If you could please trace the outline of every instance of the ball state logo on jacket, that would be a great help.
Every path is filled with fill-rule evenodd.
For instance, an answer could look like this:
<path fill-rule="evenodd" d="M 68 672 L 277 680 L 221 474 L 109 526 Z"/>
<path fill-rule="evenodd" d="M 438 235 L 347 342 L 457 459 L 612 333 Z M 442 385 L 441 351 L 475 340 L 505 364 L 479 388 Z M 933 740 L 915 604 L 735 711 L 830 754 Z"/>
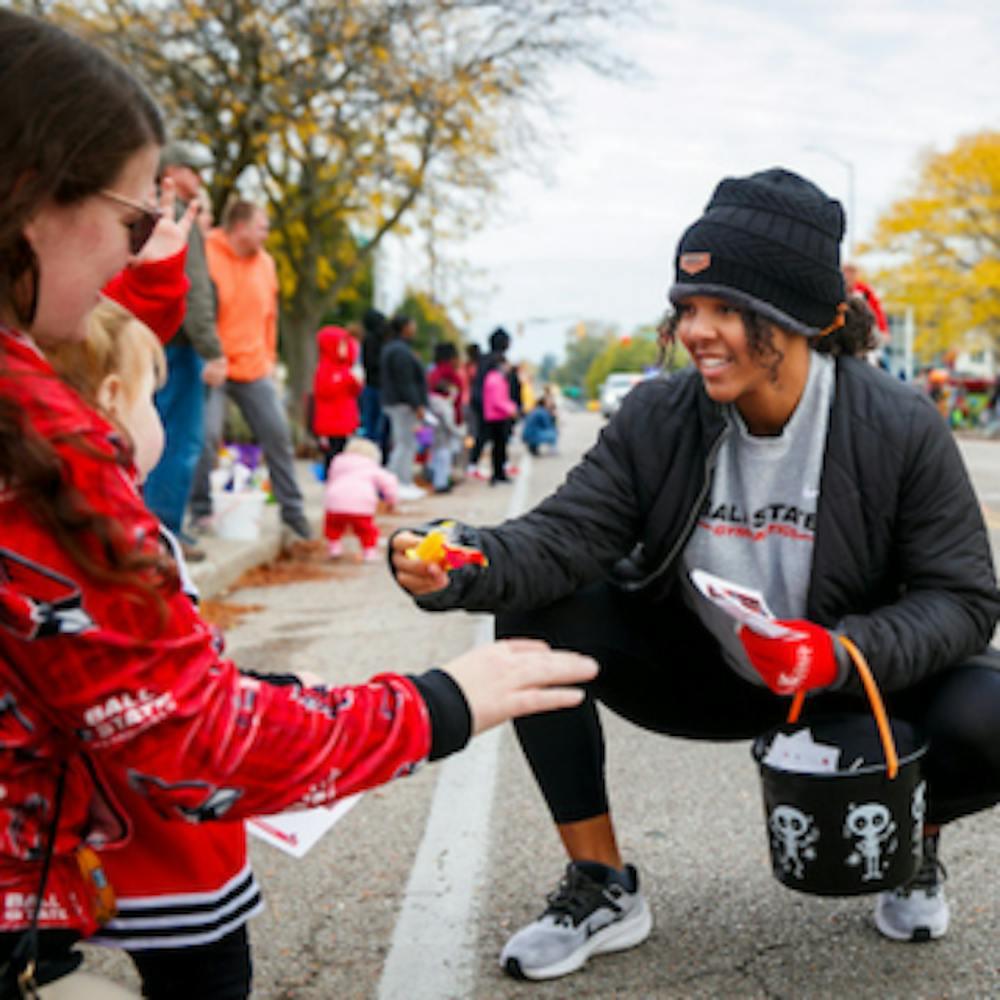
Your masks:
<path fill-rule="evenodd" d="M 694 275 L 706 270 L 711 266 L 711 253 L 707 252 L 687 252 L 680 255 L 678 263 L 679 268 L 687 274 Z"/>

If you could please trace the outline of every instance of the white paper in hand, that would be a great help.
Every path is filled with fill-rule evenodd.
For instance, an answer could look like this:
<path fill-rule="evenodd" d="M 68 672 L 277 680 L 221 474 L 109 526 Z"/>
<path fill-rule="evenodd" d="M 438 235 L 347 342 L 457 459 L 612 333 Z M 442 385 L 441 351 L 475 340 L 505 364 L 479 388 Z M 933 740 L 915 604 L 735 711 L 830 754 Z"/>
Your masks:
<path fill-rule="evenodd" d="M 693 569 L 690 574 L 693 583 L 702 594 L 729 615 L 755 632 L 769 638 L 797 638 L 802 634 L 777 623 L 761 592 L 724 579 L 700 569 Z"/>
<path fill-rule="evenodd" d="M 362 793 L 357 793 L 336 802 L 330 806 L 323 806 L 250 819 L 246 824 L 247 831 L 296 858 L 302 858 L 334 824 L 340 820 L 360 800 Z"/>

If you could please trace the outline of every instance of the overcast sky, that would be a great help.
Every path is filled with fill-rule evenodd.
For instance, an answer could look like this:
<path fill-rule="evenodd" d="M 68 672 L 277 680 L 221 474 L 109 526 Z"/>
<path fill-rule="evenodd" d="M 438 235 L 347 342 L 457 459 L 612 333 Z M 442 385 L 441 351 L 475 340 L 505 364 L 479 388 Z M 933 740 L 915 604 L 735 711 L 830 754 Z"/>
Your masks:
<path fill-rule="evenodd" d="M 683 229 L 699 215 L 719 178 L 781 165 L 804 174 L 851 209 L 849 177 L 854 176 L 853 235 L 863 241 L 880 212 L 908 190 L 923 150 L 949 150 L 960 135 L 1000 126 L 1000 0 L 672 0 L 655 3 L 656 22 L 608 35 L 609 44 L 639 65 L 645 79 L 627 85 L 574 69 L 554 76 L 554 89 L 564 109 L 556 125 L 565 138 L 545 154 L 550 179 L 514 174 L 507 179 L 493 223 L 480 235 L 448 253 L 463 258 L 476 277 L 464 285 L 471 338 L 482 342 L 497 323 L 517 332 L 511 357 L 535 359 L 562 350 L 566 328 L 579 318 L 607 321 L 625 330 L 655 321 L 665 307 L 675 244 Z M 396 253 L 390 267 L 399 282 L 406 270 Z"/>

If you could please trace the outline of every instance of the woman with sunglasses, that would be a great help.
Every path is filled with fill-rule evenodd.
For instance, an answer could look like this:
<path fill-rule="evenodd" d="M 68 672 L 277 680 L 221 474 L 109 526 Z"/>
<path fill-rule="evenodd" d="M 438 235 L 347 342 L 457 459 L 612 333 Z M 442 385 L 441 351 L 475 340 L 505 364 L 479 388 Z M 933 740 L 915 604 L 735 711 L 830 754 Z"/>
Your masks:
<path fill-rule="evenodd" d="M 133 259 L 153 226 L 152 193 L 164 130 L 156 105 L 130 75 L 98 50 L 46 23 L 4 9 L 0 14 L 0 295 L 0 801 L 0 997 L 30 995 L 35 983 L 63 976 L 79 962 L 71 944 L 94 933 L 114 910 L 98 853 L 127 844 L 132 831 L 127 808 L 110 790 L 110 775 L 164 818 L 180 823 L 234 821 L 295 806 L 321 804 L 385 781 L 461 748 L 471 735 L 517 714 L 578 704 L 581 693 L 565 686 L 594 676 L 593 661 L 533 643 L 495 643 L 415 678 L 388 673 L 351 688 L 305 687 L 299 680 L 245 676 L 219 654 L 214 637 L 182 591 L 176 567 L 137 491 L 132 456 L 120 433 L 55 375 L 39 348 L 85 336 L 85 321 L 105 285 Z M 242 998 L 249 994 L 250 965 L 244 938 L 239 974 L 214 982 L 206 965 L 198 982 L 171 976 L 143 983 L 147 997 Z"/>

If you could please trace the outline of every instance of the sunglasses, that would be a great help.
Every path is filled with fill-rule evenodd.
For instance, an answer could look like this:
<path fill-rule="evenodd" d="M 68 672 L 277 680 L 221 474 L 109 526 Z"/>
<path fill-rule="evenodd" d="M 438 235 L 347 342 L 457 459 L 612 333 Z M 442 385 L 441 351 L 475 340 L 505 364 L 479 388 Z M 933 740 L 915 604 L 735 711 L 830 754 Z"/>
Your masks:
<path fill-rule="evenodd" d="M 107 189 L 98 192 L 101 196 L 118 204 L 141 213 L 139 218 L 124 224 L 129 234 L 130 253 L 137 255 L 148 241 L 163 214 L 158 208 L 138 202 Z"/>

